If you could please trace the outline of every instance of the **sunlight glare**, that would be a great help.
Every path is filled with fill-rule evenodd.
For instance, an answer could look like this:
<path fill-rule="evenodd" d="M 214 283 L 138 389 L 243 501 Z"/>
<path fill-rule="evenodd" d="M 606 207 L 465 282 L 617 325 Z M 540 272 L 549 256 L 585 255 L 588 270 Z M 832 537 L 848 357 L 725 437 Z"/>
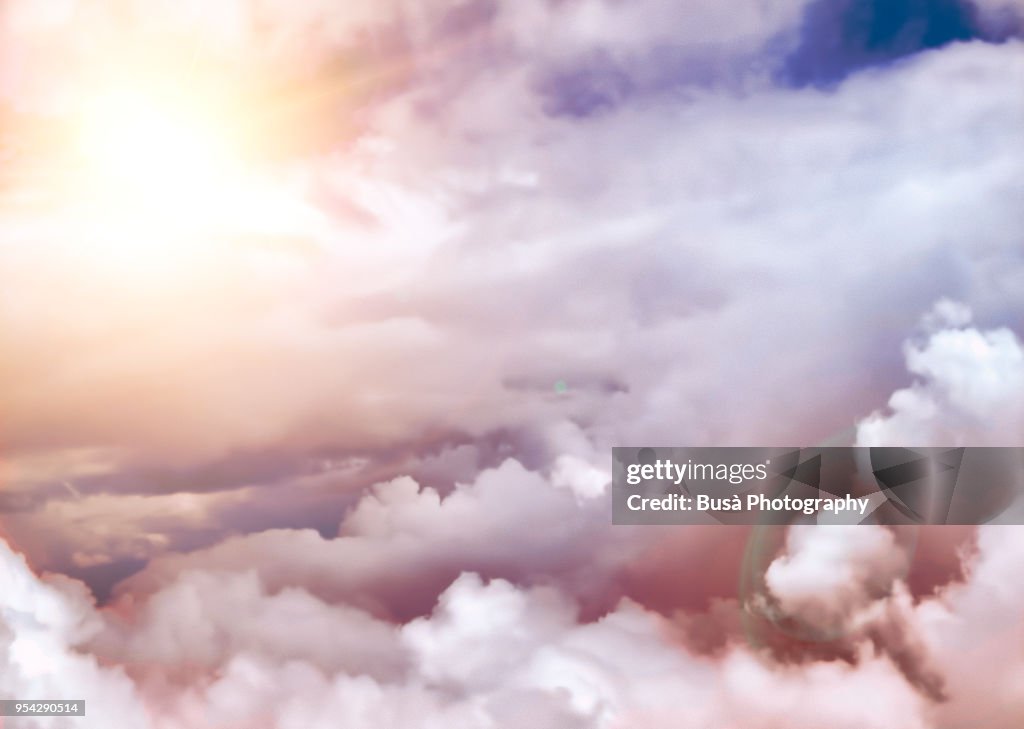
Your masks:
<path fill-rule="evenodd" d="M 85 192 L 117 206 L 119 215 L 128 214 L 128 208 L 153 220 L 154 215 L 172 212 L 193 222 L 208 222 L 216 212 L 224 193 L 241 182 L 242 166 L 236 155 L 230 125 L 196 105 L 135 92 L 120 90 L 97 95 L 89 106 L 81 128 L 81 147 L 86 167 Z"/>

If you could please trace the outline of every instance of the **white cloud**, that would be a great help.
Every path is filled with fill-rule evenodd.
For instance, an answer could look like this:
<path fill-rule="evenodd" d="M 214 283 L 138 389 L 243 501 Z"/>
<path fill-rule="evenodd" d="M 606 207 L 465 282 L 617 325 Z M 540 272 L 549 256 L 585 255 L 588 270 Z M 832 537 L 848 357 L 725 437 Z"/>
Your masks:
<path fill-rule="evenodd" d="M 950 701 L 939 714 L 952 726 L 969 724 L 1000 729 L 1013 727 L 1024 713 L 1024 695 L 1021 691 L 1024 679 L 1024 659 L 1019 648 L 1024 637 L 1024 621 L 1020 608 L 1024 596 L 1018 576 L 1024 555 L 1024 542 L 1017 527 L 991 526 L 979 529 L 978 556 L 969 566 L 967 582 L 951 586 L 936 600 L 923 602 L 916 610 L 917 625 L 936 663 L 944 668 Z"/>
<path fill-rule="evenodd" d="M 21 556 L 10 551 L 5 542 L 0 542 L 0 691 L 7 698 L 42 699 L 86 699 L 89 718 L 98 726 L 125 723 L 141 727 L 146 725 L 147 719 L 142 703 L 135 696 L 133 687 L 120 668 L 102 665 L 94 656 L 79 649 L 81 645 L 99 631 L 101 618 L 95 611 L 84 585 L 61 577 L 39 580 L 30 570 Z M 58 719 L 27 721 L 22 726 L 44 729 L 66 729 L 81 719 Z"/>
<path fill-rule="evenodd" d="M 1014 577 L 1021 555 L 1015 530 L 988 528 L 981 532 L 977 554 L 969 558 L 965 581 L 913 602 L 899 585 L 898 570 L 882 528 L 810 528 L 792 534 L 788 550 L 769 567 L 766 579 L 786 614 L 819 620 L 830 615 L 858 613 L 859 631 L 847 637 L 854 651 L 852 659 L 805 658 L 785 663 L 734 641 L 714 655 L 696 656 L 677 640 L 673 622 L 626 600 L 598 620 L 581 622 L 573 599 L 555 587 L 522 588 L 506 581 L 463 574 L 442 593 L 431 613 L 400 626 L 370 617 L 344 599 L 326 600 L 300 587 L 270 588 L 257 576 L 260 556 L 254 552 L 248 568 L 215 566 L 177 573 L 152 594 L 140 593 L 103 612 L 95 611 L 80 585 L 62 578 L 40 582 L 17 556 L 3 548 L 5 601 L 0 614 L 0 631 L 9 646 L 0 674 L 5 693 L 87 697 L 91 726 L 128 716 L 136 727 L 160 729 L 223 729 L 241 724 L 262 729 L 336 726 L 339 720 L 352 727 L 572 727 L 594 729 L 685 726 L 808 727 L 926 728 L 974 719 L 993 729 L 1012 726 L 1019 711 L 1019 663 L 1014 636 L 1024 629 Z M 908 639 L 946 691 L 942 700 L 916 687 L 900 653 Z M 896 615 L 905 622 L 896 635 L 884 632 Z M 813 580 L 831 569 L 851 578 Z M 295 575 L 293 582 L 316 582 L 308 573 Z M 26 726 L 72 726 L 43 720 Z M 874 589 L 884 578 L 893 589 Z"/>
<path fill-rule="evenodd" d="M 765 584 L 785 614 L 801 619 L 821 631 L 832 633 L 846 629 L 858 613 L 891 592 L 897 579 L 904 575 L 908 566 L 908 556 L 898 544 L 892 532 L 886 528 L 871 526 L 848 526 L 814 527 L 795 526 L 787 532 L 786 552 L 772 563 L 765 574 Z"/>
<path fill-rule="evenodd" d="M 187 554 L 167 554 L 125 583 L 123 592 L 152 592 L 192 569 L 231 570 L 255 569 L 271 590 L 297 585 L 329 600 L 344 600 L 379 614 L 407 616 L 430 607 L 437 595 L 463 570 L 504 575 L 527 581 L 557 579 L 565 588 L 586 595 L 604 591 L 607 565 L 628 560 L 645 540 L 631 543 L 634 532 L 614 532 L 607 520 L 605 491 L 581 497 L 572 489 L 553 485 L 542 474 L 527 470 L 518 462 L 510 459 L 498 467 L 483 471 L 472 484 L 459 485 L 445 496 L 406 477 L 377 485 L 345 516 L 336 538 L 324 539 L 314 531 L 275 530 L 231 538 L 215 546 Z"/>
<path fill-rule="evenodd" d="M 688 726 L 712 728 L 726 722 L 766 728 L 785 718 L 789 726 L 810 727 L 825 719 L 834 727 L 921 727 L 922 702 L 887 661 L 864 654 L 858 665 L 819 663 L 783 668 L 736 646 L 720 659 L 697 658 L 665 638 L 671 626 L 663 618 L 627 602 L 597 622 L 578 624 L 571 603 L 551 589 L 522 590 L 508 583 L 462 576 L 442 595 L 434 613 L 396 630 L 346 607 L 327 605 L 300 591 L 265 593 L 251 574 L 191 573 L 128 609 L 123 622 L 114 615 L 104 618 L 120 633 L 102 635 L 86 645 L 95 656 L 70 652 L 69 637 L 54 624 L 33 626 L 5 611 L 3 626 L 21 640 L 45 640 L 49 660 L 61 662 L 25 678 L 20 691 L 84 692 L 90 701 L 90 726 L 107 720 L 106 713 L 132 717 L 133 726 L 165 729 L 249 726 L 272 729 L 345 725 L 356 727 L 581 727 Z M 54 603 L 62 612 L 75 609 L 70 597 L 60 594 Z M 851 686 L 873 702 L 848 701 Z M 89 607 L 78 607 L 94 623 L 102 618 Z M 83 682 L 72 668 L 91 667 Z M 46 589 L 30 577 L 29 590 Z M 292 628 L 282 635 L 282 620 Z M 411 660 L 403 666 L 403 648 Z"/>
<path fill-rule="evenodd" d="M 12 442 L 117 447 L 150 459 L 193 464 L 237 450 L 343 442 L 353 448 L 409 444 L 425 432 L 481 435 L 499 430 L 534 430 L 565 416 L 584 423 L 596 446 L 655 439 L 670 431 L 679 442 L 813 441 L 848 426 L 864 400 L 891 383 L 892 373 L 875 368 L 923 308 L 957 282 L 964 301 L 991 296 L 993 276 L 1020 270 L 1014 247 L 1019 215 L 1006 191 L 1015 179 L 1021 99 L 1005 86 L 1022 62 L 1019 44 L 964 44 L 853 78 L 832 93 L 759 87 L 739 96 L 698 90 L 652 97 L 582 122 L 547 117 L 523 62 L 507 58 L 450 90 L 443 72 L 367 108 L 359 142 L 320 159 L 285 185 L 291 196 L 326 194 L 330 222 L 322 229 L 292 238 L 270 245 L 213 241 L 167 256 L 139 241 L 138 257 L 98 247 L 83 249 L 73 216 L 7 214 L 9 245 L 3 247 L 5 312 L 0 331 L 5 350 L 17 352 L 2 399 Z M 571 385 L 563 398 L 551 391 L 558 380 Z M 890 329 L 862 325 L 884 317 Z"/>
<path fill-rule="evenodd" d="M 874 413 L 858 425 L 858 443 L 868 446 L 889 445 L 909 446 L 1018 445 L 1024 430 L 1024 347 L 1015 333 L 1006 327 L 986 330 L 970 325 L 970 309 L 945 302 L 926 318 L 925 325 L 930 328 L 921 341 L 910 341 L 905 346 L 907 370 L 920 378 L 912 386 L 895 391 L 888 401 L 888 411 Z"/>

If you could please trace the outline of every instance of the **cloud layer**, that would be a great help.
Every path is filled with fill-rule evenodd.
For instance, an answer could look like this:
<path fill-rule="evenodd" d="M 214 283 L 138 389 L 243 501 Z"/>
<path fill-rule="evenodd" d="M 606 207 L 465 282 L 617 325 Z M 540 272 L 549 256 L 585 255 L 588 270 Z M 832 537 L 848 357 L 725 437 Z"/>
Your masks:
<path fill-rule="evenodd" d="M 864 542 L 884 538 L 884 530 L 866 534 L 854 527 L 809 530 L 794 538 L 769 568 L 767 580 L 785 615 L 817 621 L 839 609 L 860 627 L 846 637 L 855 651 L 850 659 L 783 661 L 732 640 L 713 655 L 697 654 L 675 639 L 676 623 L 627 599 L 596 621 L 580 623 L 573 599 L 554 587 L 526 588 L 465 573 L 444 590 L 430 613 L 401 625 L 375 618 L 346 601 L 315 596 L 316 578 L 294 573 L 289 587 L 271 588 L 255 570 L 225 570 L 215 563 L 179 574 L 156 591 L 97 612 L 78 585 L 56 577 L 44 583 L 30 573 L 22 560 L 5 548 L 2 625 L 9 641 L 2 669 L 5 694 L 88 696 L 90 726 L 129 717 L 137 727 L 229 727 L 369 726 L 550 727 L 719 726 L 809 726 L 870 727 L 1013 726 L 1022 708 L 1014 682 L 1020 659 L 1013 636 L 1023 631 L 1012 575 L 1021 558 L 1016 532 L 995 526 L 982 531 L 964 583 L 952 583 L 936 595 L 912 602 L 902 582 L 873 569 L 892 558 L 892 544 L 872 557 Z M 867 589 L 851 602 L 852 581 L 813 579 L 832 558 L 852 565 L 889 585 L 886 590 Z M 892 651 L 909 643 L 942 690 L 932 693 L 907 673 L 907 657 Z M 844 539 L 851 549 L 821 552 L 821 539 Z M 25 726 L 71 726 L 43 719 Z M 886 636 L 885 628 L 898 619 L 899 633 Z"/>
<path fill-rule="evenodd" d="M 705 0 L 325 3 L 323 2 L 10 2 L 0 12 L 0 396 L 3 448 L 0 470 L 0 693 L 89 699 L 89 726 L 287 729 L 326 727 L 588 727 L 1010 729 L 1020 721 L 1020 531 L 612 529 L 607 511 L 608 448 L 619 444 L 774 445 L 856 442 L 869 445 L 1019 445 L 1024 431 L 1024 263 L 1019 250 L 1024 56 L 1018 2 L 730 2 Z M 246 167 L 244 185 L 211 193 L 216 225 L 198 224 L 179 196 L 105 209 L 76 185 L 75 131 L 97 90 L 120 84 L 194 92 L 234 122 Z"/>

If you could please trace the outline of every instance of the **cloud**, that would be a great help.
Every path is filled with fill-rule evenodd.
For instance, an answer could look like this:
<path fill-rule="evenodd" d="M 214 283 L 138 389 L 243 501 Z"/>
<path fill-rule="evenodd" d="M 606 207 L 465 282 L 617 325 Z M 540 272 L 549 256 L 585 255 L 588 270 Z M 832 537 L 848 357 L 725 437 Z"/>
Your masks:
<path fill-rule="evenodd" d="M 40 581 L 31 571 L 22 556 L 12 552 L 5 543 L 0 543 L 0 643 L 0 690 L 5 696 L 19 698 L 87 699 L 90 720 L 98 726 L 124 722 L 144 727 L 148 720 L 144 707 L 135 694 L 133 685 L 120 668 L 101 665 L 95 656 L 81 650 L 81 645 L 101 629 L 101 621 L 94 609 L 84 585 L 59 576 Z M 27 726 L 54 728 L 71 727 L 76 719 L 41 719 L 28 721 Z"/>
<path fill-rule="evenodd" d="M 9 281 L 2 333 L 5 349 L 16 352 L 4 396 L 11 447 L 60 448 L 72 443 L 124 448 L 140 459 L 199 464 L 239 450 L 284 447 L 302 452 L 330 442 L 368 448 L 412 442 L 423 432 L 478 436 L 537 427 L 563 416 L 592 423 L 606 440 L 643 439 L 672 427 L 687 441 L 760 439 L 767 419 L 784 407 L 789 412 L 780 439 L 803 440 L 848 427 L 858 405 L 843 392 L 879 392 L 896 377 L 891 347 L 928 303 L 951 287 L 966 298 L 984 286 L 993 257 L 1006 273 L 1017 269 L 1010 240 L 1016 213 L 1005 194 L 1014 170 L 1005 151 L 1020 145 L 1012 122 L 1019 102 L 1004 86 L 1019 56 L 1015 45 L 950 48 L 884 76 L 852 80 L 836 95 L 765 90 L 744 98 L 699 97 L 692 103 L 630 107 L 591 123 L 568 126 L 544 116 L 530 85 L 512 72 L 472 83 L 431 117 L 410 118 L 414 96 L 397 97 L 378 108 L 373 134 L 348 154 L 323 160 L 333 196 L 372 212 L 374 228 L 341 217 L 312 236 L 320 254 L 219 241 L 169 255 L 159 242 L 137 261 L 119 247 L 81 249 L 58 218 L 13 223 L 24 246 L 4 252 Z M 487 163 L 469 140 L 481 133 L 505 150 L 499 165 Z M 793 356 L 754 379 L 749 362 L 773 362 L 783 339 Z M 856 322 L 882 313 L 883 303 L 892 327 L 869 331 Z M 965 92 L 965 103 L 932 104 L 951 84 Z M 796 382 L 817 395 L 793 400 Z M 549 150 L 530 141 L 547 135 L 556 140 Z M 570 390 L 557 398 L 553 383 L 565 380 Z M 64 307 L 52 307 L 51 291 L 60 291 Z"/>
<path fill-rule="evenodd" d="M 1021 675 L 1022 661 L 1018 647 L 1024 626 L 1019 609 L 1022 597 L 1017 580 L 1012 576 L 1023 558 L 1019 530 L 1012 527 L 992 527 L 981 528 L 978 542 L 979 554 L 969 570 L 969 578 L 965 583 L 948 587 L 940 600 L 925 602 L 916 609 L 916 616 L 928 648 L 937 661 L 947 669 L 946 679 L 951 700 L 944 716 L 954 725 L 970 722 L 995 729 L 1011 726 L 1024 710 L 1024 703 L 1015 685 Z"/>
<path fill-rule="evenodd" d="M 500 726 L 651 727 L 775 726 L 912 727 L 963 719 L 978 697 L 988 702 L 987 728 L 1013 725 L 1012 678 L 978 679 L 965 651 L 986 665 L 1013 666 L 1013 640 L 993 640 L 992 624 L 1006 637 L 1023 628 L 1010 576 L 1021 556 L 1013 529 L 985 528 L 974 552 L 964 552 L 964 579 L 914 599 L 902 582 L 910 564 L 905 540 L 881 527 L 791 528 L 783 551 L 768 559 L 763 577 L 780 625 L 800 621 L 818 630 L 815 640 L 840 641 L 842 651 L 779 653 L 753 647 L 737 632 L 713 651 L 694 653 L 679 633 L 682 615 L 663 615 L 628 599 L 586 618 L 578 576 L 613 578 L 598 585 L 614 594 L 614 549 L 622 560 L 642 541 L 636 533 L 628 546 L 584 529 L 550 537 L 567 516 L 556 504 L 586 506 L 586 492 L 542 482 L 512 461 L 442 499 L 407 479 L 382 484 L 351 512 L 333 541 L 305 532 L 281 531 L 235 539 L 187 558 L 163 558 L 124 586 L 110 606 L 97 611 L 83 585 L 63 577 L 38 579 L 19 556 L 4 547 L 5 598 L 0 627 L 12 643 L 2 675 L 16 693 L 87 694 L 92 716 L 135 714 L 140 728 L 332 726 L 343 716 L 350 726 Z M 720 619 L 740 621 L 756 604 L 719 602 Z M 487 521 L 487 513 L 531 532 L 534 538 Z M 434 572 L 436 591 L 421 593 L 417 579 Z M 425 608 L 401 616 L 400 600 L 421 601 Z M 508 578 L 484 578 L 462 570 L 471 565 Z M 575 543 L 588 549 L 573 566 Z M 441 524 L 460 525 L 460 531 L 441 531 Z"/>
<path fill-rule="evenodd" d="M 888 401 L 888 411 L 874 413 L 858 425 L 858 442 L 863 445 L 955 446 L 970 445 L 1016 445 L 1024 428 L 1024 349 L 1016 333 L 1005 327 L 983 330 L 971 325 L 971 310 L 959 304 L 943 300 L 925 320 L 927 329 L 921 338 L 907 342 L 904 348 L 907 370 L 919 378 L 912 386 L 895 391 Z"/>
<path fill-rule="evenodd" d="M 552 588 L 523 589 L 501 580 L 488 582 L 463 574 L 442 594 L 433 613 L 397 627 L 340 604 L 327 603 L 300 589 L 268 591 L 255 574 L 190 571 L 122 613 L 97 613 L 72 590 L 50 591 L 21 565 L 23 592 L 49 597 L 53 618 L 31 627 L 7 607 L 3 626 L 20 640 L 45 643 L 51 661 L 80 646 L 58 673 L 33 675 L 18 689 L 37 692 L 44 679 L 52 692 L 89 691 L 91 713 L 136 711 L 136 727 L 332 726 L 342 717 L 348 726 L 466 726 L 555 726 L 598 727 L 742 725 L 812 727 L 824 720 L 837 727 L 924 727 L 957 713 L 959 704 L 931 703 L 904 680 L 892 662 L 861 644 L 855 662 L 822 660 L 787 666 L 735 644 L 715 658 L 695 656 L 669 639 L 671 624 L 628 600 L 596 622 L 580 623 L 571 600 Z M 963 682 L 966 676 L 942 621 L 969 617 L 985 603 L 1015 630 L 1020 622 L 1012 602 L 982 603 L 969 597 L 991 590 L 996 546 L 984 537 L 975 578 L 914 608 L 914 616 L 928 631 L 930 655 L 941 658 L 944 675 Z M 1013 706 L 994 703 L 988 727 L 1008 726 Z M 93 625 L 84 642 L 66 628 L 70 617 Z M 78 684 L 71 666 L 89 666 L 92 683 Z M 293 625 L 288 635 L 279 631 L 282 619 Z"/>
<path fill-rule="evenodd" d="M 1019 35 L 1024 27 L 1024 5 L 1018 0 L 974 0 L 974 4 L 978 9 L 981 20 L 991 32 L 1002 36 Z"/>
<path fill-rule="evenodd" d="M 860 528 L 833 528 L 793 527 L 787 533 L 787 552 L 770 565 L 765 575 L 766 586 L 784 612 L 828 632 L 844 629 L 852 617 L 891 590 L 895 581 L 906 572 L 908 558 L 898 546 L 892 533 L 883 527 L 869 527 Z"/>
<path fill-rule="evenodd" d="M 787 530 L 785 551 L 769 565 L 764 575 L 765 593 L 755 597 L 750 607 L 786 627 L 787 631 L 801 638 L 829 645 L 840 655 L 854 656 L 869 642 L 879 654 L 886 655 L 912 685 L 934 701 L 941 702 L 947 699 L 942 673 L 935 669 L 912 618 L 913 600 L 904 582 L 913 557 L 905 536 L 888 527 L 796 527 Z"/>
<path fill-rule="evenodd" d="M 212 674 L 241 653 L 279 664 L 302 659 L 329 671 L 393 679 L 400 676 L 407 661 L 403 647 L 398 644 L 394 626 L 374 620 L 365 613 L 345 605 L 327 605 L 300 588 L 289 588 L 269 593 L 255 571 L 219 572 L 214 569 L 186 573 L 145 600 L 138 610 L 129 610 L 129 619 L 119 622 L 117 612 L 112 612 L 106 631 L 91 642 L 99 653 L 114 655 L 145 679 L 148 671 L 186 667 L 196 678 L 205 672 Z M 282 626 L 292 624 L 293 630 L 282 631 Z"/>
<path fill-rule="evenodd" d="M 554 486 L 540 473 L 529 471 L 513 459 L 485 471 L 471 484 L 459 485 L 444 497 L 406 477 L 378 485 L 355 505 L 342 521 L 337 537 L 326 539 L 314 531 L 276 530 L 232 538 L 210 548 L 183 555 L 169 554 L 154 561 L 150 567 L 121 586 L 125 594 L 153 592 L 189 570 L 236 570 L 254 567 L 271 590 L 300 585 L 330 600 L 345 600 L 377 614 L 407 619 L 430 608 L 437 596 L 457 575 L 466 570 L 511 578 L 528 583 L 555 580 L 584 597 L 606 587 L 605 566 L 628 559 L 637 547 L 629 546 L 625 532 L 618 539 L 607 522 L 605 489 L 593 492 L 594 467 L 589 466 L 572 474 L 560 465 Z"/>
<path fill-rule="evenodd" d="M 20 556 L 3 548 L 3 693 L 88 697 L 92 722 L 159 728 L 424 727 L 934 727 L 967 720 L 973 699 L 988 701 L 990 727 L 1016 726 L 1015 678 L 977 668 L 1014 664 L 1020 600 L 1006 581 L 1020 560 L 1019 537 L 982 530 L 977 552 L 956 569 L 944 542 L 942 576 L 921 579 L 937 546 L 911 554 L 907 536 L 881 530 L 795 531 L 768 544 L 748 532 L 611 528 L 607 512 L 607 448 L 625 443 L 810 444 L 856 431 L 861 443 L 993 442 L 1019 430 L 1020 340 L 1009 328 L 1020 312 L 1019 122 L 1024 102 L 1012 84 L 1024 69 L 1019 41 L 950 43 L 964 28 L 893 30 L 877 54 L 866 50 L 873 23 L 840 26 L 838 52 L 819 43 L 836 10 L 802 2 L 468 2 L 422 3 L 138 3 L 134 4 L 12 3 L 0 24 L 5 169 L 0 196 L 0 398 L 4 427 L 5 531 L 33 563 L 96 569 L 142 568 L 98 608 L 79 582 L 34 575 Z M 184 40 L 195 44 L 195 74 L 260 123 L 259 183 L 243 214 L 216 231 L 95 217 L 60 189 L 62 135 L 73 134 L 76 106 L 113 62 L 162 79 Z M 814 640 L 757 644 L 754 609 L 785 625 L 811 626 Z M 738 594 L 753 571 L 765 587 L 762 604 Z M 904 347 L 922 311 L 947 296 Z M 715 631 L 700 646 L 687 631 Z"/>

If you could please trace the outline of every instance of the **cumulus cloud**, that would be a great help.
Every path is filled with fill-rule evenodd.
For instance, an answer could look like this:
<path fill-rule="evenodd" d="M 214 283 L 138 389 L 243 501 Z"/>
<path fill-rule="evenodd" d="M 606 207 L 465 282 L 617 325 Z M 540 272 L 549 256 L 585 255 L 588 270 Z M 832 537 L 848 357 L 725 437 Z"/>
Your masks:
<path fill-rule="evenodd" d="M 126 722 L 136 726 L 146 726 L 147 717 L 143 704 L 138 700 L 131 682 L 120 668 L 105 666 L 92 654 L 80 650 L 80 646 L 102 628 L 85 586 L 60 576 L 40 581 L 26 564 L 23 557 L 11 551 L 4 542 L 0 546 L 0 642 L 3 648 L 0 660 L 0 689 L 6 697 L 33 699 L 55 698 L 68 699 L 89 697 L 89 721 L 95 721 L 97 726 Z M 41 719 L 27 722 L 27 726 L 60 729 L 73 726 L 76 719 Z"/>
<path fill-rule="evenodd" d="M 342 599 L 381 615 L 407 618 L 430 608 L 439 593 L 462 571 L 471 571 L 528 582 L 556 581 L 583 596 L 600 593 L 607 585 L 606 566 L 626 561 L 644 541 L 630 545 L 627 534 L 616 535 L 608 524 L 605 490 L 581 497 L 569 485 L 578 482 L 585 491 L 592 488 L 590 469 L 567 483 L 564 469 L 559 469 L 557 486 L 539 473 L 528 471 L 517 461 L 511 460 L 484 472 L 471 484 L 459 485 L 443 498 L 434 488 L 423 488 L 408 476 L 378 485 L 358 502 L 341 523 L 337 536 L 326 539 L 315 531 L 276 530 L 232 538 L 210 548 L 186 554 L 163 556 L 122 587 L 129 593 L 150 591 L 193 569 L 255 569 L 273 590 L 299 584 L 329 599 Z"/>
<path fill-rule="evenodd" d="M 765 593 L 755 597 L 750 608 L 777 621 L 784 621 L 789 631 L 805 639 L 831 645 L 849 659 L 866 642 L 888 657 L 909 682 L 930 698 L 940 702 L 946 699 L 943 677 L 933 666 L 911 614 L 913 602 L 905 581 L 912 559 L 911 550 L 905 538 L 900 540 L 895 529 L 875 526 L 857 527 L 832 526 L 816 527 L 799 526 L 788 529 L 784 552 L 770 564 L 764 575 Z"/>
<path fill-rule="evenodd" d="M 142 727 L 331 726 L 344 719 L 347 726 L 573 726 L 577 727 L 692 726 L 815 726 L 926 727 L 971 719 L 993 729 L 1012 726 L 1021 708 L 1015 704 L 1013 635 L 1022 629 L 1012 575 L 1020 557 L 1010 530 L 984 530 L 966 582 L 903 608 L 909 629 L 922 634 L 926 653 L 951 689 L 947 699 L 930 698 L 905 679 L 894 661 L 864 638 L 853 659 L 783 664 L 736 643 L 716 657 L 698 657 L 670 639 L 671 623 L 628 600 L 597 621 L 581 623 L 572 600 L 555 588 L 524 589 L 502 580 L 487 582 L 469 574 L 457 578 L 441 595 L 433 612 L 401 626 L 379 621 L 345 603 L 326 602 L 300 589 L 269 591 L 253 572 L 193 571 L 114 613 L 95 611 L 78 585 L 65 581 L 54 586 L 38 580 L 17 556 L 5 549 L 8 600 L 2 624 L 13 640 L 4 677 L 20 676 L 19 691 L 89 692 L 92 722 L 134 711 L 133 725 Z M 845 585 L 827 581 L 816 590 L 823 599 L 843 599 Z M 47 666 L 32 668 L 31 647 L 46 649 Z M 876 609 L 905 595 L 878 596 Z M 793 570 L 792 558 L 780 558 L 777 570 Z M 976 666 L 991 666 L 999 675 L 980 674 Z M 293 627 L 286 636 L 279 631 L 282 619 Z M 1001 626 L 997 641 L 990 630 L 993 621 Z"/>
<path fill-rule="evenodd" d="M 951 701 L 944 715 L 951 724 L 971 723 L 996 729 L 1012 726 L 1024 713 L 1024 703 L 1018 688 L 1023 664 L 1019 647 L 1024 628 L 1019 607 L 1023 598 L 1015 574 L 1022 558 L 1019 529 L 993 526 L 981 528 L 978 541 L 979 555 L 971 564 L 967 582 L 947 588 L 940 600 L 925 602 L 917 608 L 915 616 L 929 650 L 939 663 L 947 668 L 946 680 Z"/>
<path fill-rule="evenodd" d="M 858 443 L 869 446 L 887 445 L 914 446 L 1017 445 L 1024 434 L 1024 348 L 1015 332 L 1005 327 L 982 329 L 971 325 L 971 311 L 961 304 L 943 300 L 925 319 L 926 330 L 921 338 L 905 343 L 904 352 L 908 371 L 919 378 L 912 386 L 896 390 L 889 399 L 887 411 L 874 413 L 858 425 Z"/>
<path fill-rule="evenodd" d="M 584 617 L 579 584 L 614 577 L 615 561 L 638 559 L 639 533 L 623 544 L 602 531 L 603 511 L 579 522 L 580 515 L 605 499 L 588 493 L 591 474 L 580 470 L 582 488 L 573 489 L 561 464 L 549 480 L 509 462 L 443 497 L 406 478 L 382 484 L 356 504 L 331 541 L 309 532 L 280 531 L 234 539 L 188 557 L 164 558 L 122 586 L 116 601 L 98 611 L 83 585 L 62 577 L 37 579 L 21 557 L 4 548 L 4 628 L 11 642 L 4 678 L 23 675 L 14 692 L 89 696 L 91 717 L 136 714 L 139 727 L 227 727 L 372 726 L 645 727 L 786 726 L 915 727 L 964 716 L 976 684 L 962 658 L 962 639 L 950 625 L 970 623 L 985 650 L 1012 651 L 981 626 L 998 620 L 1007 635 L 1021 627 L 1007 576 L 1018 558 L 1012 532 L 984 531 L 975 555 L 966 558 L 965 583 L 948 585 L 935 595 L 912 599 L 902 582 L 910 563 L 905 543 L 883 527 L 792 528 L 783 550 L 767 563 L 764 579 L 777 621 L 813 626 L 817 640 L 840 641 L 845 648 L 830 655 L 780 655 L 748 646 L 741 633 L 733 633 L 714 652 L 695 654 L 678 635 L 680 615 L 664 616 L 628 599 L 593 617 Z M 993 700 L 984 727 L 1011 727 L 1016 705 L 994 701 L 1012 685 L 1004 681 L 977 694 Z M 765 612 L 765 605 L 719 603 L 717 619 L 740 620 L 744 609 Z M 491 573 L 487 580 L 464 569 Z"/>
<path fill-rule="evenodd" d="M 825 631 L 833 631 L 844 628 L 852 617 L 890 591 L 896 579 L 904 574 L 907 568 L 907 556 L 899 547 L 892 533 L 883 527 L 838 527 L 822 528 L 797 526 L 788 531 L 786 553 L 770 565 L 765 576 L 766 585 L 786 614 L 797 617 Z"/>

